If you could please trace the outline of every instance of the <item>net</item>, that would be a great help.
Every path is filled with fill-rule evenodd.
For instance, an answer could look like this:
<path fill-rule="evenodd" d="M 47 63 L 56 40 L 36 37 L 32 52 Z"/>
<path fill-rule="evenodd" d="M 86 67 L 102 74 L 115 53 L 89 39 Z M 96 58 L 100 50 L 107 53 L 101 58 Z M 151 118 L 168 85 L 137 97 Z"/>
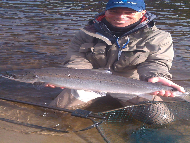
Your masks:
<path fill-rule="evenodd" d="M 181 143 L 189 142 L 190 138 L 190 125 L 189 121 L 190 117 L 190 106 L 189 102 L 183 101 L 185 102 L 155 102 L 143 104 L 139 105 L 129 106 L 115 110 L 100 113 L 98 114 L 102 116 L 106 116 L 106 121 L 100 125 L 99 124 L 99 129 L 102 134 L 107 142 L 118 142 L 123 143 L 127 142 L 134 143 L 145 143 L 150 142 L 150 143 L 154 142 L 158 143 L 163 142 L 167 143 L 174 142 L 183 142 Z"/>
<path fill-rule="evenodd" d="M 29 105 L 30 103 L 26 104 L 10 102 L 8 101 L 0 100 L 0 122 L 5 122 L 0 128 L 25 133 L 33 133 L 53 135 L 58 135 L 62 136 L 64 132 L 65 133 L 76 131 L 85 131 L 88 125 L 87 131 L 93 127 L 96 127 L 106 142 L 114 143 L 117 142 L 123 143 L 128 142 L 132 143 L 163 142 L 188 142 L 190 139 L 190 125 L 189 121 L 190 117 L 190 103 L 185 101 L 181 102 L 151 102 L 138 105 L 128 106 L 121 108 L 99 113 L 94 115 L 90 112 L 83 110 L 76 110 L 72 112 L 66 109 L 65 111 L 55 110 L 45 106 L 41 108 L 34 104 L 33 106 Z M 9 123 L 14 123 L 14 125 L 7 124 Z M 91 118 L 88 114 L 92 114 Z M 103 118 L 97 118 L 99 117 L 105 117 Z"/>

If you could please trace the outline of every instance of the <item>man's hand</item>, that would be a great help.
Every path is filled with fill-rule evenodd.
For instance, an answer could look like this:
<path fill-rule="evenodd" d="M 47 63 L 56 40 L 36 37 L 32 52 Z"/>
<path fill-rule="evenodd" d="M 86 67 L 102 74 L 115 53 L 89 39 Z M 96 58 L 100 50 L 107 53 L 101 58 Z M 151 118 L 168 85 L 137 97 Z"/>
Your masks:
<path fill-rule="evenodd" d="M 185 92 L 184 88 L 178 85 L 167 79 L 163 77 L 154 77 L 149 79 L 148 78 L 148 82 L 156 83 L 157 82 L 161 82 L 163 85 L 172 87 L 183 93 L 185 93 Z M 175 93 L 174 93 L 171 91 L 157 91 L 152 93 L 154 94 L 152 95 L 156 95 L 168 97 L 170 96 L 171 97 L 175 97 Z"/>
<path fill-rule="evenodd" d="M 44 86 L 54 88 L 57 87 L 55 85 L 47 84 Z M 59 87 L 62 89 L 64 89 L 64 87 Z"/>

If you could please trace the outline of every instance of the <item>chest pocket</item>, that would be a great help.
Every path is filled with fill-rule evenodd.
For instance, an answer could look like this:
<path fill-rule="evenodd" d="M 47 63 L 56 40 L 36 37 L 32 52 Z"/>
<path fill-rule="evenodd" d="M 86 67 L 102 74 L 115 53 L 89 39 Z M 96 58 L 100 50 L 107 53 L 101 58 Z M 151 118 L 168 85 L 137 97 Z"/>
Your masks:
<path fill-rule="evenodd" d="M 118 62 L 117 60 L 114 64 L 114 70 L 117 71 L 122 71 L 126 69 L 127 70 L 131 69 L 135 69 L 137 65 L 145 61 L 147 58 L 149 54 L 149 52 L 141 50 L 137 50 L 133 51 L 123 51 Z"/>
<path fill-rule="evenodd" d="M 94 45 L 94 43 L 85 43 L 81 45 L 79 52 L 84 53 L 85 53 L 86 57 L 87 60 L 92 64 L 94 68 L 100 68 L 105 67 L 106 63 L 107 63 L 106 50 L 106 44 L 102 43 L 98 43 Z"/>

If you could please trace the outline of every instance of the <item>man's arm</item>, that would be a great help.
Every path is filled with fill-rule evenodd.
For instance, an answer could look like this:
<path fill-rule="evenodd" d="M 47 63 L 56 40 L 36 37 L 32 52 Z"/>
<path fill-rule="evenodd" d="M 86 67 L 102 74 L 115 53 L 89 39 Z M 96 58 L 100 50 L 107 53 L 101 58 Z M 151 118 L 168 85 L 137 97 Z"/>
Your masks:
<path fill-rule="evenodd" d="M 154 44 L 154 42 L 146 46 L 152 46 L 158 48 L 158 51 L 154 52 L 155 51 L 150 51 L 152 52 L 144 63 L 141 63 L 137 68 L 139 75 L 141 80 L 145 80 L 146 81 L 155 83 L 156 82 L 160 82 L 165 85 L 168 86 L 170 86 L 177 89 L 178 91 L 183 92 L 184 92 L 184 88 L 176 84 L 171 81 L 172 76 L 169 72 L 170 69 L 172 65 L 172 61 L 174 56 L 173 45 L 171 35 L 168 33 L 164 32 L 160 34 L 163 34 L 162 38 L 158 39 L 154 39 L 157 41 L 159 40 L 160 41 L 159 44 Z M 171 97 L 175 96 L 173 92 L 171 91 L 158 91 L 153 93 L 154 95 L 165 96 L 171 96 Z"/>
<path fill-rule="evenodd" d="M 85 52 L 80 52 L 80 51 L 82 44 L 86 43 L 90 43 L 93 42 L 93 37 L 90 36 L 86 34 L 82 31 L 80 30 L 74 37 L 71 42 L 69 48 L 67 50 L 67 55 L 65 59 L 65 67 L 71 68 L 84 69 L 91 69 L 93 68 L 92 65 L 86 58 Z"/>

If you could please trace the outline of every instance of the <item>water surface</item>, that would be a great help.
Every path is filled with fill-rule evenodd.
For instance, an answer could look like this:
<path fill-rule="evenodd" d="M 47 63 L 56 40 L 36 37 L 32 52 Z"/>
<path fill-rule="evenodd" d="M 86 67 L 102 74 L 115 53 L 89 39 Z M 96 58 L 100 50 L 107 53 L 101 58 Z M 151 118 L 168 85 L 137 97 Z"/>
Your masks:
<path fill-rule="evenodd" d="M 22 0 L 18 1 L 2 0 L 0 4 L 0 71 L 15 69 L 42 68 L 43 67 L 62 67 L 68 46 L 72 38 L 78 30 L 86 25 L 89 20 L 94 18 L 95 15 L 102 11 L 105 7 L 106 0 L 101 1 L 97 0 Z M 190 87 L 190 16 L 189 12 L 190 4 L 189 0 L 154 0 L 156 1 L 146 0 L 147 6 L 147 10 L 158 16 L 155 20 L 157 27 L 171 33 L 173 39 L 175 54 L 174 60 L 171 72 L 173 76 L 174 81 L 184 87 Z M 81 133 L 77 134 L 72 133 L 68 135 L 62 134 L 56 134 L 54 137 L 54 132 L 49 133 L 45 132 L 48 136 L 38 135 L 43 133 L 37 130 L 33 131 L 28 128 L 20 126 L 15 127 L 15 130 L 10 130 L 12 125 L 1 121 L 1 124 L 7 126 L 1 126 L 2 131 L 7 135 L 13 134 L 12 140 L 3 136 L 0 138 L 5 142 L 10 142 L 14 140 L 17 142 L 25 142 L 29 136 L 22 134 L 21 130 L 25 133 L 36 132 L 35 137 L 39 142 L 51 142 L 55 141 L 59 142 L 64 139 L 68 142 L 75 142 L 76 140 L 79 142 L 104 142 L 101 137 L 95 129 L 88 130 L 85 134 Z M 52 101 L 61 90 L 57 88 L 55 89 L 36 87 L 32 85 L 5 80 L 0 77 L 0 95 L 27 101 L 31 101 L 42 104 L 47 104 Z M 29 122 L 32 118 L 36 119 L 38 116 L 42 116 L 47 112 L 30 106 L 26 108 L 18 105 L 7 103 L 1 101 L 1 116 L 10 115 L 11 119 L 21 120 L 24 122 Z M 81 125 L 77 129 L 83 127 L 87 122 L 91 123 L 92 122 L 73 118 L 72 123 L 70 120 L 70 116 L 65 117 L 63 122 L 61 115 L 54 115 L 54 113 L 49 111 L 50 118 L 39 118 L 38 124 L 42 124 L 45 120 L 47 124 L 51 117 L 51 127 L 59 124 L 67 130 L 71 125 L 75 126 L 74 122 Z M 99 108 L 102 108 L 101 104 L 106 105 L 105 110 L 111 105 L 104 102 L 99 102 Z M 5 107 L 10 110 L 4 110 Z M 56 116 L 59 120 L 55 120 Z M 115 108 L 118 106 L 114 104 Z M 19 136 L 20 140 L 16 137 Z"/>

